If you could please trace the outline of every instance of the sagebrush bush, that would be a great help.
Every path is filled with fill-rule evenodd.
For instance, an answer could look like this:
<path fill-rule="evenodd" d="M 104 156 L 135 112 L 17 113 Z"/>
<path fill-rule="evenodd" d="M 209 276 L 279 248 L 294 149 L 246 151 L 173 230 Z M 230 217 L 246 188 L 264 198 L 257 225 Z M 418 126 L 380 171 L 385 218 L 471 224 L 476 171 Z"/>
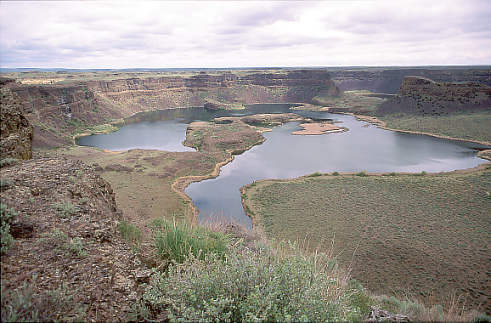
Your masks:
<path fill-rule="evenodd" d="M 290 253 L 281 252 L 281 256 L 268 247 L 253 251 L 242 247 L 232 249 L 222 260 L 212 253 L 203 260 L 191 258 L 182 264 L 170 266 L 168 273 L 156 272 L 143 296 L 140 313 L 157 313 L 166 311 L 169 320 L 200 321 L 338 321 L 347 319 L 362 320 L 368 314 L 354 308 L 352 298 L 343 293 L 343 277 L 322 253 L 309 256 L 302 255 L 296 247 L 292 247 Z"/>
<path fill-rule="evenodd" d="M 63 283 L 57 290 L 49 290 L 40 295 L 34 293 L 32 286 L 25 283 L 16 290 L 11 290 L 5 287 L 2 280 L 1 289 L 1 322 L 29 322 L 52 321 L 83 321 L 87 307 L 88 306 L 74 302 L 74 296 L 77 292 Z"/>
<path fill-rule="evenodd" d="M 2 167 L 14 165 L 18 163 L 19 161 L 18 159 L 7 157 L 9 158 L 0 159 L 0 168 Z"/>
<path fill-rule="evenodd" d="M 78 237 L 75 238 L 71 239 L 66 246 L 66 248 L 71 254 L 77 256 L 78 258 L 82 258 L 88 255 L 86 251 L 82 240 Z"/>
<path fill-rule="evenodd" d="M 154 240 L 155 246 L 160 257 L 178 263 L 182 263 L 191 256 L 200 259 L 204 259 L 209 254 L 216 254 L 219 258 L 223 256 L 227 250 L 228 236 L 221 232 L 214 232 L 200 226 L 194 227 L 185 222 L 169 221 L 163 219 L 159 219 L 152 222 L 156 228 L 154 235 Z"/>
<path fill-rule="evenodd" d="M 14 185 L 14 182 L 11 180 L 7 178 L 0 178 L 0 191 L 2 191 Z"/>
<path fill-rule="evenodd" d="M 80 209 L 69 201 L 61 201 L 63 202 L 58 202 L 53 204 L 54 209 L 56 210 L 58 215 L 63 218 L 67 218 L 72 216 L 76 214 Z"/>
<path fill-rule="evenodd" d="M 8 208 L 8 206 L 0 202 L 0 219 L 1 225 L 0 230 L 1 238 L 0 236 L 1 242 L 1 246 L 0 253 L 3 254 L 7 252 L 10 248 L 14 240 L 13 236 L 10 233 L 10 225 L 14 217 L 18 215 L 18 214 L 14 209 Z"/>

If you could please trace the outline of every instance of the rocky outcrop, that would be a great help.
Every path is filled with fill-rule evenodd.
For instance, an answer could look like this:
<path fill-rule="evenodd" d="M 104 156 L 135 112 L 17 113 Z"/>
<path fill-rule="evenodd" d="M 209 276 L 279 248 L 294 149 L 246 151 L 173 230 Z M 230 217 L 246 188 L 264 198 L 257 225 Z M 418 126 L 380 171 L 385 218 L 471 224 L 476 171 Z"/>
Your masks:
<path fill-rule="evenodd" d="M 22 230 L 10 230 L 15 241 L 1 259 L 2 299 L 2 322 L 7 316 L 8 310 L 19 311 L 16 301 L 17 297 L 29 297 L 29 292 L 37 297 L 23 303 L 21 310 L 14 320 L 39 321 L 127 321 L 138 296 L 139 280 L 144 279 L 146 269 L 121 236 L 116 227 L 122 216 L 116 205 L 114 193 L 109 183 L 100 177 L 96 168 L 78 161 L 62 158 L 36 156 L 31 160 L 12 166 L 0 168 L 0 177 L 9 182 L 8 188 L 2 187 L 1 203 L 16 211 L 12 228 L 22 228 Z"/>
<path fill-rule="evenodd" d="M 33 129 L 23 112 L 22 106 L 17 97 L 6 87 L 2 87 L 0 90 L 0 108 L 1 112 L 0 127 L 0 153 L 2 158 L 30 159 L 32 156 L 32 145 Z M 4 79 L 0 81 L 3 85 L 10 83 Z"/>
<path fill-rule="evenodd" d="M 427 78 L 412 76 L 404 78 L 398 94 L 392 98 L 382 103 L 377 111 L 377 115 L 382 115 L 401 112 L 404 113 L 422 115 L 442 115 L 450 113 L 461 112 L 491 110 L 491 87 L 481 84 L 473 82 L 467 83 L 459 83 L 437 82 Z"/>
<path fill-rule="evenodd" d="M 344 69 L 330 72 L 332 79 L 341 90 L 369 90 L 374 92 L 391 93 L 397 93 L 403 81 L 406 76 L 416 76 L 429 78 L 438 82 L 476 82 L 491 86 L 491 69 L 487 68 L 400 68 L 369 68 L 361 69 Z"/>

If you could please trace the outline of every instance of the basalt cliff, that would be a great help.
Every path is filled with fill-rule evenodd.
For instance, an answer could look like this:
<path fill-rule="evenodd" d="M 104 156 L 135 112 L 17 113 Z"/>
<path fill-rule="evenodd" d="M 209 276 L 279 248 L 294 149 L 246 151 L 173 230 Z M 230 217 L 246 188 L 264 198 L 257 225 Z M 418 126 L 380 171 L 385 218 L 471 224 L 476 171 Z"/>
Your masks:
<path fill-rule="evenodd" d="M 0 109 L 1 113 L 0 124 L 0 150 L 1 158 L 30 159 L 32 156 L 32 144 L 33 130 L 31 124 L 24 115 L 21 103 L 16 95 L 11 92 L 5 85 L 14 82 L 10 79 L 0 79 Z"/>
<path fill-rule="evenodd" d="M 320 70 L 299 70 L 285 73 L 256 73 L 239 76 L 230 72 L 217 75 L 202 73 L 188 77 L 171 76 L 165 77 L 120 79 L 108 81 L 97 81 L 75 82 L 68 85 L 57 84 L 47 85 L 29 85 L 11 84 L 9 88 L 21 98 L 25 113 L 34 126 L 34 147 L 59 146 L 70 142 L 72 134 L 78 130 L 93 125 L 111 122 L 116 119 L 127 117 L 137 112 L 170 108 L 208 105 L 214 108 L 237 106 L 244 104 L 265 103 L 310 102 L 313 97 L 320 95 L 335 96 L 340 95 L 340 91 L 331 79 L 328 72 Z"/>
<path fill-rule="evenodd" d="M 342 91 L 349 90 L 369 90 L 375 92 L 396 94 L 398 91 L 405 77 L 410 76 L 414 76 L 432 79 L 437 82 L 450 82 L 454 83 L 469 82 L 475 82 L 491 86 L 491 69 L 484 67 L 454 68 L 441 68 L 371 68 L 345 69 L 330 71 L 331 77 L 336 84 Z"/>
<path fill-rule="evenodd" d="M 382 115 L 393 113 L 404 113 L 420 115 L 443 115 L 456 112 L 487 111 L 491 111 L 491 87 L 486 85 L 475 82 L 465 82 L 461 83 L 449 82 L 436 82 L 430 79 L 414 76 L 409 76 L 404 78 L 398 94 L 380 105 L 377 114 Z"/>

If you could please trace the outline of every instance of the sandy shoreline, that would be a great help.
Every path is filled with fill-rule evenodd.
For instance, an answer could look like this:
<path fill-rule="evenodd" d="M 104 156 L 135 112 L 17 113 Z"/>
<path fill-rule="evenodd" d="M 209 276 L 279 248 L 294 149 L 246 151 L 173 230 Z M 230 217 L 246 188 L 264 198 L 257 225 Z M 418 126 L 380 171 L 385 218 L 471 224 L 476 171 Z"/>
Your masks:
<path fill-rule="evenodd" d="M 293 135 L 320 135 L 330 133 L 342 132 L 347 131 L 347 128 L 341 127 L 339 127 L 331 123 L 327 122 L 318 122 L 314 123 L 300 123 L 302 124 L 298 125 L 304 129 L 292 132 Z"/>

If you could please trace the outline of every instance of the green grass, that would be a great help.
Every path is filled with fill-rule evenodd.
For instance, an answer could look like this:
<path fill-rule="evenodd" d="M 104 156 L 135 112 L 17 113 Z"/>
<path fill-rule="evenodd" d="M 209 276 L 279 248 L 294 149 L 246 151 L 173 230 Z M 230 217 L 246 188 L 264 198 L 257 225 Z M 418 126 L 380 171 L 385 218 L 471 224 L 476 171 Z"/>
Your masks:
<path fill-rule="evenodd" d="M 140 242 L 142 238 L 142 234 L 140 229 L 134 225 L 125 221 L 121 221 L 117 226 L 118 230 L 124 239 L 130 242 L 134 243 L 138 243 Z"/>
<path fill-rule="evenodd" d="M 483 301 L 480 293 L 486 293 L 486 286 L 488 267 L 490 217 L 491 203 L 491 170 L 476 173 L 416 176 L 391 174 L 387 176 L 322 176 L 283 182 L 270 181 L 257 183 L 255 187 L 246 189 L 246 207 L 252 211 L 259 226 L 263 227 L 268 237 L 281 239 L 307 241 L 312 246 L 327 249 L 333 247 L 339 254 L 340 263 L 345 266 L 352 266 L 354 278 L 359 279 L 365 286 L 378 293 L 387 293 L 398 296 L 407 295 L 429 301 L 442 301 L 455 292 L 464 296 L 472 307 Z"/>
<path fill-rule="evenodd" d="M 190 257 L 194 257 L 199 259 L 203 259 L 210 254 L 214 254 L 219 257 L 223 257 L 227 250 L 228 237 L 224 233 L 212 231 L 200 226 L 195 228 L 186 222 L 169 221 L 164 219 L 157 219 L 152 222 L 155 228 L 154 241 L 157 252 L 160 257 L 180 264 Z"/>
<path fill-rule="evenodd" d="M 317 96 L 312 99 L 312 103 L 319 105 L 326 106 L 334 108 L 344 108 L 351 112 L 365 113 L 374 112 L 378 107 L 384 100 L 380 98 L 371 96 L 372 92 L 368 91 L 360 90 L 355 90 L 353 91 L 344 91 L 340 97 L 322 96 Z"/>
<path fill-rule="evenodd" d="M 491 112 L 476 112 L 474 113 L 460 113 L 443 116 L 420 116 L 401 114 L 392 114 L 379 117 L 382 121 L 386 122 L 387 127 L 397 129 L 421 132 L 425 132 L 455 138 L 491 142 L 491 131 L 489 130 L 491 126 Z"/>

